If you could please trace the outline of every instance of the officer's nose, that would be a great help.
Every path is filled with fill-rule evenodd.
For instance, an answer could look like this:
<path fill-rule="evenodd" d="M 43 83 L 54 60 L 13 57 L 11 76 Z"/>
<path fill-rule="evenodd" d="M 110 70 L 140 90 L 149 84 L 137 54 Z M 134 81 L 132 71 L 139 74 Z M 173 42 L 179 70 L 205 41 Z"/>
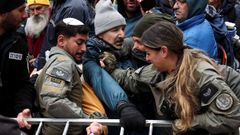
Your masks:
<path fill-rule="evenodd" d="M 22 20 L 24 20 L 28 18 L 28 13 L 27 12 L 23 12 L 22 15 Z"/>

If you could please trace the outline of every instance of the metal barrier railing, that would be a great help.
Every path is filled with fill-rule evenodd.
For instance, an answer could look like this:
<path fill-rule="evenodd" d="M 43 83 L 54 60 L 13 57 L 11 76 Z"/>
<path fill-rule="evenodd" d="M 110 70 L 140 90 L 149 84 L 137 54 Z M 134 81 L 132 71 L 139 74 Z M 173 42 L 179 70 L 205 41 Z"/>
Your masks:
<path fill-rule="evenodd" d="M 120 126 L 119 119 L 59 119 L 41 118 L 28 118 L 27 121 L 32 124 L 35 125 L 35 124 L 39 124 L 36 132 L 35 135 L 39 135 L 41 131 L 41 129 L 43 125 L 43 123 L 51 123 L 57 125 L 65 125 L 62 135 L 67 135 L 68 130 L 70 122 L 72 126 L 73 125 L 90 125 L 90 123 L 94 122 L 98 122 L 105 125 L 110 126 Z M 161 120 L 146 120 L 146 126 L 149 127 L 149 135 L 152 135 L 153 131 L 153 127 L 171 127 L 172 122 L 171 121 Z M 120 130 L 120 135 L 124 135 L 124 129 L 122 126 Z"/>

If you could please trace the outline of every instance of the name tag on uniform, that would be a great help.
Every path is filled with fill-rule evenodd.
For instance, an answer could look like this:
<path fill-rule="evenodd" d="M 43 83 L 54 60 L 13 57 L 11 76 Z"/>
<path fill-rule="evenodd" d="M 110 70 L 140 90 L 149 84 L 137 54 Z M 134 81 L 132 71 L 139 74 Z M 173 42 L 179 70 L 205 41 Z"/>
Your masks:
<path fill-rule="evenodd" d="M 22 54 L 19 53 L 9 52 L 9 59 L 17 60 L 21 61 L 19 60 L 22 60 Z"/>

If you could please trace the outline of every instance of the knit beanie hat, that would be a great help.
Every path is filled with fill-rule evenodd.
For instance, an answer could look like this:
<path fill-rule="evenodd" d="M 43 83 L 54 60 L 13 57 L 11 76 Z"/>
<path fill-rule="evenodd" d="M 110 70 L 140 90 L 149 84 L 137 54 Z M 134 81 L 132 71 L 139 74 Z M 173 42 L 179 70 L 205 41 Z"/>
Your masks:
<path fill-rule="evenodd" d="M 25 3 L 25 0 L 0 0 L 0 13 L 6 13 L 11 11 L 17 8 Z"/>
<path fill-rule="evenodd" d="M 96 13 L 94 21 L 95 30 L 95 34 L 98 35 L 115 27 L 123 25 L 126 25 L 126 22 L 124 17 L 114 8 L 112 3 L 111 0 L 101 0 L 96 4 L 95 11 L 96 9 Z"/>
<path fill-rule="evenodd" d="M 38 4 L 43 5 L 50 6 L 50 4 L 49 0 L 27 0 L 27 5 L 29 6 L 34 4 Z"/>
<path fill-rule="evenodd" d="M 149 13 L 147 14 L 146 14 L 138 21 L 133 30 L 133 35 L 131 36 L 135 36 L 141 38 L 142 35 L 145 30 L 146 30 L 156 23 L 163 20 L 166 20 L 171 22 L 174 23 L 173 19 L 170 15 L 162 13 Z"/>

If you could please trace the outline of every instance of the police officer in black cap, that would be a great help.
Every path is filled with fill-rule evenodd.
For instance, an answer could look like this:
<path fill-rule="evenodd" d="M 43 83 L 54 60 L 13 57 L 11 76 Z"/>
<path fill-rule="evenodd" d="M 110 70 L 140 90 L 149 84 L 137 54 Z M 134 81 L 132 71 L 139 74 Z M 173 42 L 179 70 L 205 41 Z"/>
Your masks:
<path fill-rule="evenodd" d="M 29 81 L 29 75 L 27 65 L 27 56 L 28 52 L 27 45 L 25 41 L 21 36 L 16 33 L 16 30 L 20 25 L 25 18 L 26 20 L 25 6 L 25 0 L 1 0 L 0 3 L 0 114 L 4 116 L 11 117 L 17 117 L 17 120 L 20 127 L 25 127 L 29 128 L 31 127 L 24 118 L 31 117 L 31 111 L 33 108 L 35 93 L 33 85 Z"/>

